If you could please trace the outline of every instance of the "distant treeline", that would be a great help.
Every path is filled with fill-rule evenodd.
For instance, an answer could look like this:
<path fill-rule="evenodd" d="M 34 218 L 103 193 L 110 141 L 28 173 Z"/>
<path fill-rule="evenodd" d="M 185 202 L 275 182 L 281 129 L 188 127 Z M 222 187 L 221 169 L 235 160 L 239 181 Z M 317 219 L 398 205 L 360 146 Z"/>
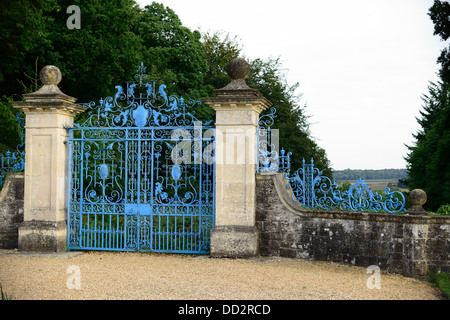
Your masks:
<path fill-rule="evenodd" d="M 407 169 L 390 169 L 368 170 L 369 169 L 362 170 L 354 169 L 356 170 L 350 169 L 343 170 L 333 171 L 333 177 L 337 180 L 356 180 L 360 178 L 364 180 L 369 179 L 404 179 L 407 175 Z"/>

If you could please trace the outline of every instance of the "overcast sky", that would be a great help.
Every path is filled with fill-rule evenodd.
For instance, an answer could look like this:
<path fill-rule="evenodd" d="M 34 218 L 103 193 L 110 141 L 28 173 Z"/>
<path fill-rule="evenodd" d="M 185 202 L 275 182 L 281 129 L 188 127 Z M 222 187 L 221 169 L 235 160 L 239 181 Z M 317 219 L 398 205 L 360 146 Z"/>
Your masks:
<path fill-rule="evenodd" d="M 208 31 L 224 31 L 240 39 L 244 57 L 252 59 L 259 58 L 280 57 L 286 70 L 289 84 L 300 83 L 299 93 L 303 94 L 300 103 L 307 105 L 306 112 L 310 117 L 312 136 L 327 153 L 333 169 L 366 169 L 405 168 L 406 144 L 411 145 L 413 141 L 412 133 L 419 129 L 416 119 L 422 107 L 421 96 L 428 91 L 429 81 L 437 81 L 438 66 L 436 60 L 445 44 L 438 36 L 433 36 L 433 25 L 427 13 L 433 0 L 294 0 L 230 0 L 224 1 L 202 0 L 160 0 L 159 2 L 173 9 L 184 25 L 193 30 Z M 147 0 L 137 0 L 141 7 L 153 1 Z"/>

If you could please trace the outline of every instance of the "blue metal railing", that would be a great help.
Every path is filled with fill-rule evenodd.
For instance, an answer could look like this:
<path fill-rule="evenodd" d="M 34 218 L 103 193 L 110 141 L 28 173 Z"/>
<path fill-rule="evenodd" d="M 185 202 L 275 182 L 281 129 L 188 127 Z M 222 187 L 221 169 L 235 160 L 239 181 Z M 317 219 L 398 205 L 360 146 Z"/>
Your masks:
<path fill-rule="evenodd" d="M 367 184 L 361 179 L 357 180 L 348 190 L 342 191 L 338 189 L 334 179 L 332 181 L 327 177 L 322 175 L 322 171 L 314 167 L 314 162 L 312 158 L 310 164 L 306 164 L 303 158 L 303 166 L 299 169 L 291 176 L 285 175 L 289 182 L 285 187 L 293 190 L 292 196 L 293 200 L 305 208 L 330 210 L 335 209 L 342 210 L 374 212 L 400 213 L 405 211 L 405 197 L 400 191 L 390 191 L 389 187 L 384 188 L 384 194 L 380 194 L 371 190 Z"/>
<path fill-rule="evenodd" d="M 25 135 L 24 131 L 25 125 L 25 119 L 20 112 L 16 114 L 16 120 L 21 130 L 21 143 L 18 144 L 16 148 L 17 151 L 12 152 L 8 150 L 5 154 L 0 154 L 0 189 L 2 188 L 5 182 L 6 176 L 8 172 L 20 172 L 24 171 L 25 165 L 25 150 L 24 152 L 25 144 Z"/>
<path fill-rule="evenodd" d="M 290 159 L 292 153 L 285 150 L 279 147 L 279 135 L 277 129 L 271 129 L 272 126 L 276 117 L 276 108 L 271 107 L 269 113 L 260 117 L 257 129 L 257 158 L 256 173 L 267 174 L 280 172 L 289 173 L 291 164 Z"/>

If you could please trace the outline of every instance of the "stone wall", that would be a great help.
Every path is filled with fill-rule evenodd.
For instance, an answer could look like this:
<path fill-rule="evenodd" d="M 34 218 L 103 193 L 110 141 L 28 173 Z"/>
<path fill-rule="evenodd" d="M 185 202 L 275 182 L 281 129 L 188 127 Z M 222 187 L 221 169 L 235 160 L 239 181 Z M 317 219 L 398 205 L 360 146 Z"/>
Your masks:
<path fill-rule="evenodd" d="M 18 229 L 23 220 L 23 216 L 24 210 L 23 211 L 24 181 L 23 174 L 15 173 L 9 173 L 0 194 L 0 249 L 9 249 L 18 248 Z"/>
<path fill-rule="evenodd" d="M 257 202 L 256 211 L 257 226 L 259 234 L 259 248 L 261 256 L 277 256 L 317 260 L 366 267 L 377 265 L 382 271 L 416 277 L 424 277 L 431 268 L 444 272 L 450 272 L 450 217 L 440 216 L 414 216 L 403 214 L 391 214 L 337 211 L 305 210 L 292 200 L 291 195 L 292 191 L 285 188 L 288 182 L 281 173 L 276 175 L 258 175 L 256 185 Z"/>

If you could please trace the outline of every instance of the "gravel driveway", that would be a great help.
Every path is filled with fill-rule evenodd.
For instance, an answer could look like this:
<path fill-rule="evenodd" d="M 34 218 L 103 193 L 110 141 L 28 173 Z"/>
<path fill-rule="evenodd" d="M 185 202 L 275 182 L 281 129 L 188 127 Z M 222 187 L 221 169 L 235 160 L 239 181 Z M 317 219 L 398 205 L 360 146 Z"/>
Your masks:
<path fill-rule="evenodd" d="M 429 300 L 440 299 L 439 292 L 426 282 L 400 276 L 381 273 L 380 281 L 381 289 L 369 289 L 366 283 L 370 276 L 365 268 L 339 265 L 331 263 L 282 258 L 236 259 L 213 259 L 206 256 L 193 256 L 135 253 L 89 252 L 70 252 L 58 254 L 32 255 L 11 250 L 0 250 L 0 282 L 4 291 L 15 300 L 26 299 L 174 299 L 254 300 L 265 299 L 269 300 L 290 299 L 321 300 L 336 299 L 340 300 L 367 299 L 424 299 Z"/>

